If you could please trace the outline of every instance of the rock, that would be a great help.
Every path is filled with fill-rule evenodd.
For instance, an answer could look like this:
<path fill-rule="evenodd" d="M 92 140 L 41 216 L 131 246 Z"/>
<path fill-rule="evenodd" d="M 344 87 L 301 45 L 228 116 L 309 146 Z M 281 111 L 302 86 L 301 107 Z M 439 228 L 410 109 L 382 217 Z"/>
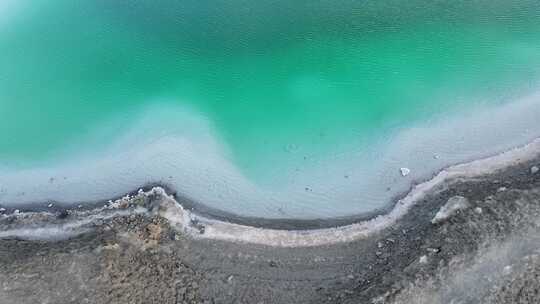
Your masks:
<path fill-rule="evenodd" d="M 161 239 L 162 231 L 162 229 L 160 225 L 154 224 L 150 224 L 148 225 L 147 225 L 146 229 L 148 233 L 148 237 L 150 240 L 154 240 L 156 241 Z"/>
<path fill-rule="evenodd" d="M 497 189 L 497 192 L 504 192 L 508 189 L 505 187 L 501 187 Z"/>
<path fill-rule="evenodd" d="M 424 264 L 425 264 L 429 261 L 428 260 L 426 255 L 424 255 L 420 257 L 419 262 L 419 263 Z"/>
<path fill-rule="evenodd" d="M 51 203 L 50 204 L 49 203 L 47 207 L 49 208 L 52 208 L 53 206 L 53 204 Z"/>
<path fill-rule="evenodd" d="M 400 172 L 403 177 L 404 177 L 410 174 L 410 172 L 411 172 L 409 168 L 403 167 L 404 168 L 400 168 Z"/>
<path fill-rule="evenodd" d="M 64 219 L 68 217 L 69 215 L 68 211 L 66 210 L 62 210 L 57 216 L 58 219 Z"/>
<path fill-rule="evenodd" d="M 530 170 L 531 174 L 535 174 L 539 172 L 540 170 L 540 168 L 536 166 L 532 166 Z"/>
<path fill-rule="evenodd" d="M 0 213 L 3 213 L 7 210 L 5 208 L 0 208 Z"/>
<path fill-rule="evenodd" d="M 440 251 L 440 249 L 438 248 L 426 248 L 426 252 L 427 251 L 431 253 L 439 253 Z"/>
<path fill-rule="evenodd" d="M 102 249 L 105 250 L 110 250 L 115 251 L 113 250 L 118 250 L 120 249 L 120 245 L 117 243 L 113 243 L 115 244 L 109 244 L 102 246 Z"/>
<path fill-rule="evenodd" d="M 129 207 L 129 201 L 123 201 L 119 203 L 118 208 L 123 209 L 125 209 Z"/>
<path fill-rule="evenodd" d="M 474 210 L 474 212 L 478 214 L 482 214 L 483 212 L 482 208 L 478 207 L 477 206 Z"/>
<path fill-rule="evenodd" d="M 436 224 L 444 221 L 454 215 L 457 211 L 465 209 L 470 206 L 468 199 L 464 197 L 460 196 L 454 196 L 449 198 L 446 204 L 441 207 L 435 216 L 432 220 L 432 224 Z"/>

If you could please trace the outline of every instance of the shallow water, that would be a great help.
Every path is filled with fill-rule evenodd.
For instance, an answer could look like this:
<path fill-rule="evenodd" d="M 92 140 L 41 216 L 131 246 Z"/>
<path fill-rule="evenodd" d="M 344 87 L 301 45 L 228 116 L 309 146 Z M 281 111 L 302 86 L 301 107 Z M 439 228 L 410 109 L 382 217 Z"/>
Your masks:
<path fill-rule="evenodd" d="M 538 85 L 540 77 L 540 3 L 536 1 L 368 1 L 160 1 L 86 1 L 7 1 L 0 8 L 0 72 L 0 204 L 54 200 L 65 202 L 104 199 L 149 182 L 167 183 L 194 200 L 224 210 L 242 214 L 275 217 L 304 217 L 346 215 L 385 206 L 394 195 L 406 190 L 414 179 L 423 179 L 444 166 L 501 151 L 540 135 Z M 410 167 L 412 174 L 404 179 L 399 174 L 399 167 Z"/>

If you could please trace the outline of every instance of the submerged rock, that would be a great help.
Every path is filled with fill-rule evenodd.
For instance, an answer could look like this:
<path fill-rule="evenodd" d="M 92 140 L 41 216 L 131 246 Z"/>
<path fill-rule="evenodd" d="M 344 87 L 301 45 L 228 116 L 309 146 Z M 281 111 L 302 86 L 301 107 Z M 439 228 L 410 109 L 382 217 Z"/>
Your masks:
<path fill-rule="evenodd" d="M 409 175 L 411 171 L 409 170 L 411 169 L 407 168 L 403 167 L 405 168 L 400 168 L 400 171 L 401 175 L 405 177 L 405 176 Z"/>
<path fill-rule="evenodd" d="M 454 196 L 447 200 L 446 204 L 441 207 L 434 217 L 431 222 L 435 224 L 442 222 L 454 215 L 457 211 L 465 209 L 470 206 L 468 199 L 462 196 Z"/>

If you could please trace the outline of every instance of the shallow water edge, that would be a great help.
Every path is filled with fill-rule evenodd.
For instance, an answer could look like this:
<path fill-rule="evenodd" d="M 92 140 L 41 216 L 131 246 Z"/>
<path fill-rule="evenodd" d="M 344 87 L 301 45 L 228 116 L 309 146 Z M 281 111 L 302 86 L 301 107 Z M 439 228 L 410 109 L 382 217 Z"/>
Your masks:
<path fill-rule="evenodd" d="M 30 205 L 23 208 L 4 210 L 4 217 L 18 216 L 43 213 L 52 215 L 58 213 L 65 217 L 78 218 L 86 218 L 81 225 L 69 226 L 72 231 L 89 224 L 88 215 L 99 217 L 104 210 L 109 217 L 109 211 L 120 209 L 125 214 L 127 208 L 136 213 L 157 214 L 165 218 L 178 229 L 195 238 L 222 240 L 283 247 L 293 247 L 316 246 L 353 241 L 370 235 L 391 226 L 406 214 L 409 209 L 427 196 L 435 194 L 462 180 L 474 180 L 499 171 L 531 162 L 540 155 L 540 138 L 526 145 L 492 157 L 450 167 L 440 172 L 433 178 L 412 188 L 410 192 L 400 199 L 390 208 L 376 212 L 346 218 L 303 220 L 250 218 L 219 211 L 185 199 L 177 194 L 168 192 L 166 188 L 155 185 L 149 185 L 123 197 L 94 205 L 80 205 L 76 208 L 65 208 L 49 203 L 40 206 Z M 0 236 L 34 238 L 28 229 L 19 230 L 18 228 L 1 231 Z M 48 233 L 47 229 L 35 230 L 36 238 L 41 233 Z M 61 231 L 61 227 L 54 227 L 54 231 Z"/>

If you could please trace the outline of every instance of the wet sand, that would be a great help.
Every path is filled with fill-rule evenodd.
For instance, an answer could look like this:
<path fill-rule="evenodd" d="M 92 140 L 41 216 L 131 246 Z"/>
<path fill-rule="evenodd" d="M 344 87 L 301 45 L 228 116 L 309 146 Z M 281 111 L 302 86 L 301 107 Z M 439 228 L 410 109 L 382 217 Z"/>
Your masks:
<path fill-rule="evenodd" d="M 160 192 L 117 201 L 104 207 L 64 209 L 56 206 L 39 210 L 23 210 L 16 214 L 9 210 L 0 219 L 0 295 L 1 304 L 48 303 L 537 303 L 540 299 L 540 284 L 537 279 L 540 273 L 540 173 L 533 168 L 540 165 L 540 155 L 482 175 L 446 180 L 426 193 L 391 224 L 350 241 L 303 247 L 279 246 L 227 241 L 205 237 L 205 225 L 189 219 L 182 223 L 172 221 L 167 212 L 171 208 L 168 196 Z M 437 221 L 432 221 L 443 206 L 457 199 L 465 202 Z"/>

